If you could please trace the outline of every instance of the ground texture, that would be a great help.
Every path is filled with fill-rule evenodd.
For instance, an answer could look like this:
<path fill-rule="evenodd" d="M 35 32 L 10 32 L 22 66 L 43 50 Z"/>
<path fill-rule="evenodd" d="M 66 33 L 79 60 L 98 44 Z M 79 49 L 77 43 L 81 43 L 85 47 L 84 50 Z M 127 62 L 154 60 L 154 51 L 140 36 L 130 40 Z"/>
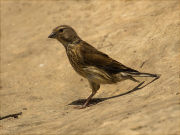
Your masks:
<path fill-rule="evenodd" d="M 1 102 L 1 117 L 11 114 L 22 112 L 18 118 L 9 117 L 1 120 L 0 130 L 2 134 L 178 134 L 179 132 L 179 64 L 179 49 L 180 45 L 179 36 L 179 1 L 58 1 L 25 1 L 15 2 L 1 1 Z M 106 54 L 127 66 L 139 71 L 144 72 L 161 74 L 161 77 L 149 84 L 154 78 L 137 78 L 142 83 L 137 83 L 130 81 L 125 81 L 116 85 L 102 85 L 95 97 L 99 100 L 96 102 L 90 102 L 93 106 L 78 110 L 73 108 L 82 105 L 78 101 L 85 99 L 92 93 L 88 81 L 80 76 L 74 71 L 69 62 L 64 48 L 58 41 L 47 38 L 54 27 L 63 24 L 69 25 L 73 27 L 81 38 Z"/>

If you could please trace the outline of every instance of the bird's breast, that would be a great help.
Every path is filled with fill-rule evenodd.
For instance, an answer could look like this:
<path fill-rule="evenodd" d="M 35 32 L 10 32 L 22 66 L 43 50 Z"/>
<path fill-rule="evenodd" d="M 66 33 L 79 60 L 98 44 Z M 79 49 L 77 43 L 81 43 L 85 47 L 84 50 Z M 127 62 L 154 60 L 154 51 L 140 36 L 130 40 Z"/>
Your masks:
<path fill-rule="evenodd" d="M 67 55 L 70 62 L 75 71 L 80 75 L 86 78 L 85 71 L 84 73 L 83 67 L 85 66 L 78 54 L 78 51 L 75 49 L 67 49 Z"/>

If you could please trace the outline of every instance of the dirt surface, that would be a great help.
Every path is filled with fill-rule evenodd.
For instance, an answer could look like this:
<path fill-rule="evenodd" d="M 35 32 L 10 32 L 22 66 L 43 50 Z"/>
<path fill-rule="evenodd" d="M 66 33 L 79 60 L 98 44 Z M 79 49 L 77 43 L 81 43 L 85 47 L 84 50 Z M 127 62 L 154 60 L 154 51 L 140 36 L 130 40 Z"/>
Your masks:
<path fill-rule="evenodd" d="M 179 74 L 179 48 L 180 44 L 179 39 L 179 1 L 66 1 L 29 1 L 13 2 L 1 1 L 1 105 L 1 117 L 11 114 L 22 112 L 18 118 L 9 117 L 1 120 L 0 130 L 2 134 L 179 134 Z M 127 66 L 139 71 L 144 72 L 161 74 L 161 77 L 149 84 L 154 78 L 135 78 L 141 81 L 141 84 L 130 81 L 126 81 L 113 85 L 102 85 L 100 89 L 94 98 L 99 98 L 97 102 L 90 102 L 93 106 L 78 110 L 73 108 L 82 105 L 78 101 L 81 99 L 86 99 L 91 93 L 89 86 L 88 81 L 80 76 L 74 71 L 69 62 L 64 48 L 58 41 L 47 38 L 53 28 L 63 24 L 69 25 L 73 27 L 81 38 L 103 52 Z"/>

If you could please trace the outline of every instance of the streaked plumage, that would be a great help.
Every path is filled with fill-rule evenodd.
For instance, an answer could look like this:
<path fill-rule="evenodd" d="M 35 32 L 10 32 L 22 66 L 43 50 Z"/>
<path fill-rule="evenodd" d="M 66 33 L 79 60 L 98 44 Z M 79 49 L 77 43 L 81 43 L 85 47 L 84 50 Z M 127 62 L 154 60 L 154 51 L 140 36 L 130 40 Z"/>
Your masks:
<path fill-rule="evenodd" d="M 96 94 L 97 90 L 99 90 L 100 86 L 100 84 L 112 84 L 128 79 L 138 82 L 137 80 L 133 78 L 134 76 L 143 77 L 158 77 L 161 75 L 145 73 L 140 73 L 140 72 L 125 66 L 117 61 L 111 58 L 106 54 L 98 50 L 81 39 L 77 34 L 72 27 L 66 25 L 62 25 L 53 29 L 52 33 L 49 36 L 49 38 L 55 38 L 60 42 L 62 43 L 66 50 L 67 55 L 72 66 L 77 73 L 83 77 L 88 79 L 90 85 L 92 89 L 92 93 L 85 103 L 81 108 L 85 108 L 92 97 Z"/>

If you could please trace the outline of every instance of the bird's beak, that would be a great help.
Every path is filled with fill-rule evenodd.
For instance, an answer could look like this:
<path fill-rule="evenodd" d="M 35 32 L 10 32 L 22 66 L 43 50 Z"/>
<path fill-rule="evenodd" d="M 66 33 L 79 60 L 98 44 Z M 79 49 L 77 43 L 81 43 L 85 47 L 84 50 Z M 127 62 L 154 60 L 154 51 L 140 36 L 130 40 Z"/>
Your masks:
<path fill-rule="evenodd" d="M 49 38 L 55 38 L 56 34 L 57 33 L 52 32 L 48 37 Z"/>

